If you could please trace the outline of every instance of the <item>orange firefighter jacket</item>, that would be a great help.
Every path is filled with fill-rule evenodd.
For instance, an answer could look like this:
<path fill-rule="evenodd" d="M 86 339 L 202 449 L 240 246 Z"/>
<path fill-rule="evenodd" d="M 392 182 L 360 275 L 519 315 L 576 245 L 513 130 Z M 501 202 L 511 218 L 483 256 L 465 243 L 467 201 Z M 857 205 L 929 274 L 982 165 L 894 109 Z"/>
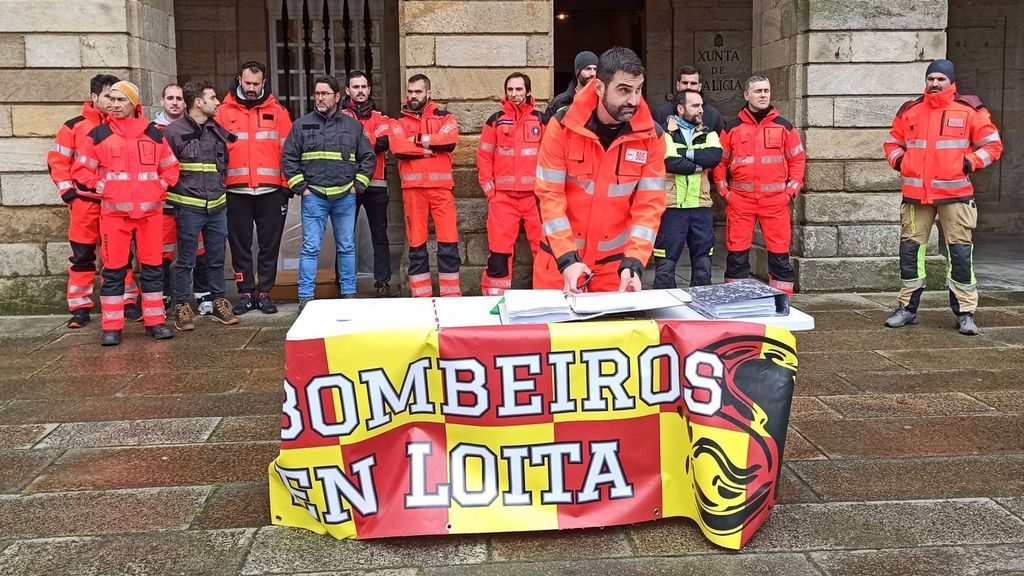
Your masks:
<path fill-rule="evenodd" d="M 648 263 L 666 203 L 664 162 L 666 146 L 661 130 L 654 122 L 647 104 L 642 99 L 633 118 L 605 151 L 596 135 L 593 117 L 600 102 L 593 82 L 576 95 L 572 105 L 548 124 L 541 144 L 536 173 L 536 191 L 545 239 L 540 247 L 554 256 L 560 272 L 574 262 L 583 262 L 590 266 L 621 260 L 620 268 L 642 269 Z"/>
<path fill-rule="evenodd" d="M 502 102 L 502 111 L 495 113 L 484 124 L 476 156 L 479 184 L 488 198 L 496 191 L 508 192 L 518 196 L 534 194 L 537 159 L 544 128 L 542 113 L 535 111 L 533 99 L 529 99 L 518 107 L 506 98 Z"/>
<path fill-rule="evenodd" d="M 263 186 L 286 187 L 286 181 L 281 174 L 281 160 L 283 145 L 291 130 L 292 124 L 288 111 L 280 105 L 272 94 L 267 94 L 263 100 L 250 108 L 240 101 L 233 92 L 228 92 L 215 117 L 218 123 L 236 136 L 237 140 L 228 146 L 229 161 L 225 177 L 227 188 L 255 188 Z"/>
<path fill-rule="evenodd" d="M 84 102 L 81 115 L 68 120 L 61 126 L 47 155 L 47 162 L 51 177 L 56 186 L 63 202 L 69 203 L 76 197 L 97 200 L 98 198 L 94 192 L 76 188 L 72 178 L 72 170 L 76 156 L 87 134 L 94 128 L 104 122 L 106 116 L 95 108 L 91 102 Z"/>
<path fill-rule="evenodd" d="M 452 154 L 459 139 L 459 129 L 454 115 L 437 107 L 436 103 L 430 101 L 417 113 L 403 107 L 399 118 L 390 119 L 389 142 L 390 150 L 397 160 L 402 188 L 445 188 L 450 189 L 454 187 Z"/>
<path fill-rule="evenodd" d="M 955 83 L 942 92 L 925 95 L 904 105 L 894 118 L 891 130 L 883 146 L 890 165 L 901 172 L 903 199 L 916 203 L 929 204 L 963 200 L 973 197 L 974 191 L 967 174 L 986 167 L 999 159 L 1003 150 L 1002 141 L 988 111 L 976 96 L 958 96 Z"/>
<path fill-rule="evenodd" d="M 759 123 L 745 105 L 735 120 L 728 123 L 720 136 L 723 151 L 722 160 L 713 171 L 716 186 L 723 198 L 734 192 L 755 196 L 785 192 L 794 198 L 805 184 L 806 156 L 799 134 L 790 122 L 781 117 L 773 107 Z"/>

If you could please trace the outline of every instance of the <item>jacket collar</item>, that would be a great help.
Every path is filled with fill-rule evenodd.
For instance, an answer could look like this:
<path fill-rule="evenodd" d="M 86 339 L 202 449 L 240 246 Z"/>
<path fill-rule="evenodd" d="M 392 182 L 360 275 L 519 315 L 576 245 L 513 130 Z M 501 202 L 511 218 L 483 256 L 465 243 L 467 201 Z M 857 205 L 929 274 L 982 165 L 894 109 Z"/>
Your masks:
<path fill-rule="evenodd" d="M 742 122 L 753 125 L 757 125 L 758 123 L 748 106 L 744 106 L 739 113 L 738 116 Z M 765 122 L 769 121 L 780 116 L 777 110 L 771 105 L 763 120 Z"/>
<path fill-rule="evenodd" d="M 928 93 L 926 88 L 924 95 L 924 102 L 929 106 L 933 108 L 943 108 L 951 104 L 957 98 L 957 88 L 955 83 L 951 83 L 951 85 L 941 92 L 935 93 Z"/>
<path fill-rule="evenodd" d="M 341 108 L 351 111 L 357 119 L 364 120 L 369 118 L 376 109 L 375 102 L 371 96 L 365 104 L 360 105 L 352 101 L 350 97 L 346 96 L 342 99 Z"/>
<path fill-rule="evenodd" d="M 574 98 L 563 119 L 563 125 L 567 128 L 590 138 L 596 139 L 592 118 L 596 109 L 600 104 L 596 91 L 596 82 L 589 82 Z M 640 98 L 637 110 L 620 135 L 620 139 L 629 134 L 636 134 L 638 138 L 655 135 L 654 121 L 645 99 Z"/>
<path fill-rule="evenodd" d="M 522 104 L 517 106 L 506 97 L 502 99 L 502 108 L 504 113 L 516 117 L 528 115 L 534 111 L 534 101 L 532 96 L 528 96 L 526 100 Z"/>
<path fill-rule="evenodd" d="M 418 111 L 413 111 L 407 108 L 404 103 L 401 109 L 402 114 L 408 116 L 419 119 L 433 115 L 433 113 L 438 107 L 434 100 L 429 100 L 425 106 Z"/>
<path fill-rule="evenodd" d="M 254 101 L 250 101 L 243 98 L 238 97 L 236 92 L 238 84 L 237 79 L 228 94 L 225 95 L 222 105 L 234 106 L 246 109 L 254 109 L 272 105 L 277 103 L 276 99 L 273 94 L 266 90 L 260 98 Z"/>
<path fill-rule="evenodd" d="M 96 109 L 91 101 L 88 101 L 83 103 L 81 115 L 88 120 L 97 124 L 105 122 L 108 115 Z"/>
<path fill-rule="evenodd" d="M 235 135 L 224 128 L 211 116 L 205 123 L 201 125 L 187 113 L 182 116 L 192 129 L 193 133 L 201 135 L 204 131 L 208 131 L 217 137 L 228 143 L 234 142 L 238 139 Z"/>

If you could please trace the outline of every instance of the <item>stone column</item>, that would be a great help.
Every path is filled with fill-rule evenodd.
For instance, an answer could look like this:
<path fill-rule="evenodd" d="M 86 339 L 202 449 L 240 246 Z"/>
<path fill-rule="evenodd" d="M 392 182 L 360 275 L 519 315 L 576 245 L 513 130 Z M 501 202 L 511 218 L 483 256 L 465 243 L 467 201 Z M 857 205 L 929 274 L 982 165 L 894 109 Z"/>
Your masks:
<path fill-rule="evenodd" d="M 480 278 L 488 255 L 486 235 L 486 202 L 477 182 L 475 154 L 482 125 L 489 116 L 500 109 L 504 79 L 510 72 L 521 71 L 530 76 L 534 98 L 545 102 L 552 97 L 553 49 L 551 0 L 500 2 L 480 0 L 401 0 L 400 7 L 402 93 L 405 87 L 404 79 L 421 72 L 431 78 L 433 98 L 457 116 L 462 137 L 455 153 L 455 192 L 460 234 L 460 249 L 463 258 L 462 281 L 464 294 L 478 294 Z M 514 285 L 521 288 L 531 275 L 529 245 L 523 241 L 517 244 Z"/>
<path fill-rule="evenodd" d="M 0 13 L 0 202 L 0 302 L 0 313 L 28 313 L 63 309 L 65 279 L 70 251 L 67 241 L 68 212 L 49 177 L 45 157 L 60 124 L 80 113 L 82 102 L 89 99 L 89 79 L 97 73 L 109 73 L 139 83 L 146 104 L 174 73 L 171 0 L 92 0 L 88 2 L 68 2 L 57 0 L 6 0 Z"/>
<path fill-rule="evenodd" d="M 794 251 L 800 291 L 854 290 L 890 290 L 898 287 L 899 177 L 885 161 L 881 145 L 898 107 L 921 94 L 927 61 L 944 56 L 947 0 L 754 0 L 753 71 L 770 77 L 778 110 L 802 129 L 808 158 L 807 185 L 794 207 Z M 933 283 L 941 283 L 945 277 L 943 259 L 936 255 L 933 233 L 929 277 Z M 757 258 L 760 269 L 764 269 L 763 254 Z"/>

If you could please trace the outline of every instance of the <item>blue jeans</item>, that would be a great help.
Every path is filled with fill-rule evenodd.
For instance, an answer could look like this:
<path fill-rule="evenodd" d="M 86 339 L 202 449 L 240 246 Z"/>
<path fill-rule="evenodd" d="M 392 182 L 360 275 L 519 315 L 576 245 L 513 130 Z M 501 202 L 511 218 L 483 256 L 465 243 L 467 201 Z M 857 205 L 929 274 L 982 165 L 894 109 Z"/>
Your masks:
<path fill-rule="evenodd" d="M 195 266 L 199 232 L 202 232 L 206 251 L 206 279 L 212 299 L 225 297 L 225 255 L 228 230 L 226 209 L 210 214 L 182 209 L 177 209 L 175 215 L 177 234 L 177 259 L 174 269 L 174 304 L 189 303 L 193 295 L 193 271 Z"/>
<path fill-rule="evenodd" d="M 298 297 L 303 298 L 312 298 L 321 247 L 328 217 L 330 218 L 335 239 L 341 294 L 356 294 L 356 272 L 354 234 L 356 211 L 356 201 L 355 194 L 351 192 L 329 200 L 311 191 L 301 198 L 302 243 L 299 262 Z"/>

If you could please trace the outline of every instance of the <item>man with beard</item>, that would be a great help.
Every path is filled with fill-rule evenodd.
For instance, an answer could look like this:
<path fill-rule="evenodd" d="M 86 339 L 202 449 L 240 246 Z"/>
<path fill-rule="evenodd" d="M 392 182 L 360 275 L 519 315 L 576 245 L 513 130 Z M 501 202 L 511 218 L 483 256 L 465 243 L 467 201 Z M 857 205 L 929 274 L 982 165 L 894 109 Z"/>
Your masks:
<path fill-rule="evenodd" d="M 655 120 L 660 126 L 665 127 L 669 116 L 675 114 L 677 105 L 675 96 L 685 91 L 701 93 L 703 85 L 700 78 L 700 71 L 693 66 L 685 65 L 680 70 L 673 97 L 653 110 L 653 115 Z M 720 133 L 725 124 L 719 111 L 709 103 L 705 101 L 703 105 L 703 125 L 712 131 Z"/>
<path fill-rule="evenodd" d="M 319 76 L 314 83 L 315 110 L 301 117 L 294 125 L 286 140 L 282 161 L 282 168 L 290 188 L 302 198 L 302 244 L 299 262 L 299 284 L 298 291 L 300 312 L 313 297 L 317 265 L 328 218 L 331 222 L 336 245 L 339 287 L 342 298 L 356 298 L 356 279 L 354 234 L 356 211 L 356 197 L 367 189 L 376 167 L 375 155 L 360 123 L 338 109 L 341 99 L 339 82 L 332 76 Z"/>
<path fill-rule="evenodd" d="M 684 91 L 675 95 L 676 111 L 666 119 L 666 170 L 668 174 L 667 197 L 668 202 L 655 243 L 654 252 L 656 273 L 653 288 L 676 288 L 675 270 L 684 247 L 688 245 L 691 271 L 690 286 L 711 285 L 711 253 L 715 242 L 708 171 L 714 168 L 722 158 L 722 151 L 717 133 L 703 124 L 703 96 L 698 92 Z"/>
<path fill-rule="evenodd" d="M 440 108 L 432 101 L 430 79 L 424 75 L 417 74 L 409 78 L 407 85 L 407 97 L 399 118 L 390 120 L 389 145 L 391 152 L 397 158 L 402 185 L 407 237 L 409 245 L 409 285 L 412 297 L 432 297 L 432 288 L 427 249 L 428 231 L 428 217 L 433 219 L 437 243 L 437 260 L 440 296 L 461 296 L 460 271 L 461 262 L 459 254 L 457 222 L 453 191 L 452 154 L 459 139 L 459 129 L 454 115 Z"/>
<path fill-rule="evenodd" d="M 356 69 L 349 74 L 345 90 L 346 96 L 342 103 L 342 111 L 360 122 L 376 155 L 376 168 L 366 190 L 356 197 L 356 217 L 361 207 L 364 211 L 369 224 L 373 253 L 373 272 L 377 297 L 394 297 L 399 293 L 390 286 L 391 273 L 390 246 L 387 231 L 389 194 L 385 177 L 386 153 L 389 147 L 388 130 L 389 118 L 375 109 L 375 103 L 371 96 L 371 88 L 367 74 Z"/>
<path fill-rule="evenodd" d="M 233 311 L 238 316 L 256 308 L 267 314 L 277 313 L 277 308 L 269 294 L 275 283 L 280 245 L 290 194 L 281 173 L 281 154 L 284 141 L 292 126 L 288 111 L 280 105 L 266 87 L 266 67 L 261 63 L 251 61 L 241 64 L 239 75 L 217 112 L 216 121 L 235 135 L 238 140 L 229 146 L 229 165 L 226 173 L 229 238 L 231 261 L 240 298 Z M 258 243 L 257 263 L 253 265 L 252 244 L 254 224 Z"/>
<path fill-rule="evenodd" d="M 61 126 L 47 155 L 47 162 L 51 176 L 63 201 L 68 204 L 70 212 L 68 238 L 71 250 L 69 275 L 67 285 L 66 298 L 71 317 L 66 324 L 68 328 L 79 329 L 90 323 L 90 311 L 93 306 L 92 297 L 96 273 L 96 251 L 100 241 L 100 197 L 94 192 L 76 187 L 72 175 L 75 160 L 87 136 L 92 129 L 108 121 L 112 102 L 109 96 L 111 88 L 119 79 L 114 76 L 99 73 L 90 80 L 90 100 L 83 103 L 81 115 L 70 119 Z M 126 273 L 125 286 L 125 315 L 132 320 L 140 319 L 142 314 L 138 304 L 139 290 L 134 280 L 134 273 L 129 265 Z"/>
<path fill-rule="evenodd" d="M 537 164 L 536 191 L 545 241 L 541 242 L 534 268 L 534 288 L 561 289 L 567 292 L 596 291 L 640 291 L 642 273 L 651 255 L 666 200 L 665 187 L 665 143 L 662 130 L 654 122 L 642 94 L 645 70 L 639 58 L 628 48 L 615 47 L 602 54 L 597 65 L 597 78 L 578 94 L 572 106 L 556 115 L 544 134 Z"/>
<path fill-rule="evenodd" d="M 553 98 L 549 103 L 544 113 L 543 119 L 545 124 L 558 112 L 571 104 L 576 94 L 590 83 L 596 75 L 598 60 L 597 55 L 590 51 L 582 51 L 575 56 L 574 63 L 574 76 L 566 91 Z"/>
<path fill-rule="evenodd" d="M 953 63 L 947 60 L 935 60 L 926 70 L 924 96 L 905 104 L 898 112 L 883 146 L 891 167 L 901 173 L 903 199 L 900 211 L 901 230 L 899 256 L 902 285 L 898 298 L 898 306 L 884 325 L 894 328 L 917 323 L 916 312 L 925 284 L 925 249 L 934 220 L 938 216 L 947 248 L 949 300 L 960 335 L 977 335 L 979 331 L 973 316 L 979 302 L 973 267 L 972 231 L 977 221 L 974 191 L 968 175 L 987 167 L 999 159 L 1003 150 L 1001 139 L 988 111 L 976 96 L 964 96 L 957 93 Z"/>
<path fill-rule="evenodd" d="M 164 298 L 165 307 L 170 307 L 172 302 L 174 273 L 172 267 L 178 240 L 174 209 L 171 203 L 166 203 L 164 209 L 163 246 Z M 197 301 L 200 315 L 209 315 L 213 313 L 213 302 L 207 282 L 207 273 L 204 240 L 200 232 L 195 256 L 194 273 L 194 295 Z M 162 109 L 152 121 L 161 130 L 171 123 L 183 117 L 185 109 L 183 89 L 176 84 L 169 84 L 163 88 L 160 104 Z"/>
<path fill-rule="evenodd" d="M 716 187 L 726 204 L 726 238 L 727 256 L 725 282 L 748 278 L 750 272 L 749 251 L 752 244 L 755 222 L 759 220 L 767 252 L 769 285 L 788 294 L 793 294 L 796 276 L 790 259 L 791 223 L 790 204 L 803 186 L 806 162 L 806 156 L 799 134 L 790 122 L 780 116 L 771 104 L 771 88 L 767 77 L 753 76 L 745 82 L 744 97 L 747 103 L 735 119 L 727 124 L 721 135 L 722 160 L 714 170 Z"/>
<path fill-rule="evenodd" d="M 107 346 L 119 345 L 125 321 L 124 282 L 130 265 L 129 254 L 133 240 L 141 267 L 142 315 L 146 333 L 159 340 L 173 338 L 173 333 L 165 324 L 161 267 L 162 225 L 162 207 L 167 188 L 175 185 L 179 177 L 179 164 L 160 131 L 142 116 L 139 89 L 129 81 L 119 81 L 111 87 L 111 120 L 94 128 L 86 138 L 74 165 L 73 177 L 81 188 L 95 192 L 101 200 L 100 233 L 102 238 L 103 280 L 101 291 L 102 324 L 101 345 Z"/>
<path fill-rule="evenodd" d="M 506 78 L 502 110 L 494 114 L 485 122 L 477 152 L 478 179 L 488 203 L 487 227 L 489 255 L 487 266 L 481 278 L 481 291 L 483 295 L 500 295 L 511 286 L 514 247 L 522 221 L 535 258 L 542 235 L 534 192 L 537 157 L 544 126 L 541 119 L 542 115 L 534 109 L 530 77 L 516 71 Z"/>

